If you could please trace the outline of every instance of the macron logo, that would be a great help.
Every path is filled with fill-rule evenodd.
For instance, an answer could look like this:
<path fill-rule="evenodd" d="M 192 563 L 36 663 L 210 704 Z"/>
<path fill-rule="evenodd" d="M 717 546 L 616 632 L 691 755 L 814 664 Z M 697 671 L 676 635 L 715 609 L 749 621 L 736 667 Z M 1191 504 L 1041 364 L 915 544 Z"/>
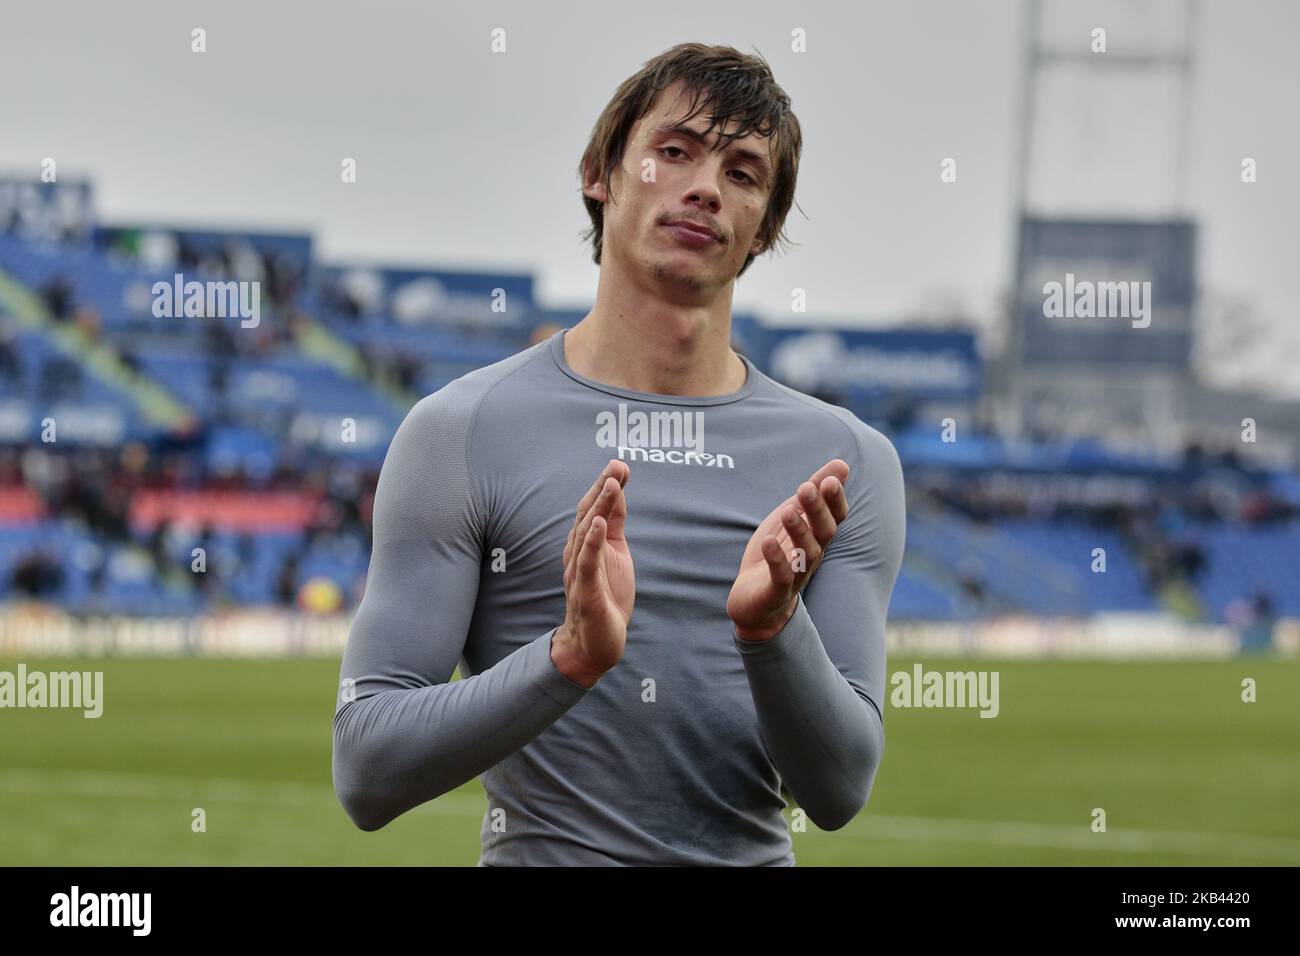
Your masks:
<path fill-rule="evenodd" d="M 692 465 L 734 469 L 736 465 L 730 455 L 704 452 L 704 413 L 700 411 L 629 411 L 627 403 L 619 403 L 617 411 L 602 411 L 596 415 L 597 430 L 596 441 L 598 447 L 616 449 L 620 460 Z"/>
<path fill-rule="evenodd" d="M 80 894 L 78 885 L 73 885 L 69 894 L 59 893 L 51 897 L 50 925 L 57 927 L 131 927 L 134 936 L 148 936 L 151 928 L 151 893 L 94 893 Z"/>

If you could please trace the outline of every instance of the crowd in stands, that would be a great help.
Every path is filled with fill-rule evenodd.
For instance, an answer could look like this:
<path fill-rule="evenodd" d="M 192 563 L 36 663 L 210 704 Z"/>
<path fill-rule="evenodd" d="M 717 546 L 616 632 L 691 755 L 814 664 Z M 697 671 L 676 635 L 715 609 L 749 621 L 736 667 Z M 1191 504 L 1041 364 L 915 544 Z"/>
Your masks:
<path fill-rule="evenodd" d="M 110 586 L 114 561 L 134 565 L 139 577 L 194 596 L 202 608 L 267 600 L 285 607 L 351 608 L 360 599 L 370 547 L 370 515 L 380 467 L 280 443 L 296 410 L 287 406 L 259 421 L 240 420 L 225 404 L 242 363 L 279 356 L 302 361 L 298 339 L 321 314 L 354 329 L 376 320 L 375 308 L 341 284 L 310 291 L 294 257 L 237 240 L 198 245 L 181 234 L 167 236 L 127 229 L 112 234 L 104 252 L 138 268 L 139 281 L 127 286 L 125 321 L 109 305 L 78 294 L 79 275 L 57 273 L 33 286 L 55 328 L 76 328 L 84 339 L 112 353 L 129 374 L 145 380 L 153 350 L 176 346 L 191 362 L 190 382 L 206 378 L 210 407 L 167 440 L 104 447 L 0 442 L 0 587 L 10 595 L 60 602 L 86 579 L 92 596 Z M 1168 606 L 1187 604 L 1189 617 L 1210 616 L 1198 602 L 1215 546 L 1202 538 L 1207 521 L 1255 530 L 1296 520 L 1296 506 L 1231 475 L 1241 467 L 1232 452 L 1213 453 L 1191 444 L 1181 459 L 1188 473 L 1219 474 L 1206 480 L 1150 479 L 1144 493 L 1045 493 L 1030 481 L 1005 480 L 993 471 L 909 479 L 909 494 L 974 524 L 993 527 L 1022 519 L 1094 527 L 1118 536 L 1144 586 Z M 151 320 L 148 274 L 158 274 L 163 263 L 171 270 L 213 281 L 256 281 L 262 285 L 262 322 L 253 330 L 221 317 L 194 318 L 170 327 Z M 360 335 L 346 339 L 361 367 L 360 389 L 377 386 L 413 400 L 455 372 L 455 361 L 442 362 L 416 338 Z M 43 404 L 81 397 L 88 367 L 61 349 L 24 354 L 15 323 L 0 314 L 0 396 L 21 390 Z M 141 502 L 158 492 L 180 492 L 195 498 L 226 493 L 262 502 L 281 492 L 310 503 L 298 519 L 264 530 L 255 522 L 232 522 L 213 511 L 142 507 Z M 215 466 L 205 444 L 212 430 L 228 426 L 230 431 L 263 429 L 276 440 L 276 462 L 253 472 L 238 464 Z M 849 408 L 892 437 L 919 427 L 918 403 L 907 395 L 891 395 L 864 405 L 830 389 L 815 396 Z M 955 568 L 953 588 L 970 607 L 986 608 L 992 589 L 979 559 L 972 556 Z M 1277 597 L 1263 588 L 1234 598 L 1224 615 L 1246 627 L 1277 614 Z M 25 524 L 69 531 L 62 545 L 8 532 Z M 543 321 L 518 346 L 541 343 L 563 326 Z M 208 558 L 203 573 L 195 573 L 190 558 L 197 548 Z M 249 576 L 258 576 L 260 591 L 247 588 Z M 990 437 L 978 424 L 971 433 Z"/>
<path fill-rule="evenodd" d="M 307 580 L 299 574 L 306 556 L 316 549 L 347 543 L 349 552 L 368 556 L 370 517 L 378 471 L 339 464 L 276 468 L 269 476 L 253 478 L 240 469 L 217 474 L 203 469 L 197 456 L 183 451 L 154 453 L 137 443 L 118 449 L 57 449 L 38 446 L 0 446 L 0 489 L 28 489 L 35 497 L 32 519 L 84 533 L 88 543 L 78 551 L 77 560 L 90 577 L 92 587 L 102 586 L 108 556 L 120 551 L 146 566 L 148 575 L 177 588 L 201 592 L 206 603 L 221 603 L 232 580 L 252 565 L 262 536 L 252 527 L 227 532 L 210 522 L 197 525 L 183 518 L 143 519 L 133 506 L 145 492 L 180 491 L 195 494 L 227 492 L 257 494 L 288 492 L 310 499 L 312 505 L 302 526 L 289 532 L 290 540 L 275 575 L 273 592 L 278 603 L 292 607 Z M 14 594 L 57 601 L 67 583 L 64 565 L 47 547 L 39 544 L 14 558 L 7 583 Z M 192 548 L 202 548 L 207 557 L 203 573 L 192 573 Z M 358 598 L 362 581 L 352 580 L 342 596 L 344 606 Z"/>

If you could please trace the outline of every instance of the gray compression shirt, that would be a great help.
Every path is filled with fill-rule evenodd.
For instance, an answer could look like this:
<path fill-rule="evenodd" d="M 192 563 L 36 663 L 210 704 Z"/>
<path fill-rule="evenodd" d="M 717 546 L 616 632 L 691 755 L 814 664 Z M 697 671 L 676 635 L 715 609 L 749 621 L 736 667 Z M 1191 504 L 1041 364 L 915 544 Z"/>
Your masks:
<path fill-rule="evenodd" d="M 606 385 L 577 374 L 565 361 L 562 332 L 517 354 L 463 376 L 418 402 L 400 425 L 382 465 L 373 511 L 373 549 L 364 596 L 349 633 L 333 725 L 333 777 L 336 794 L 356 826 L 370 831 L 480 775 L 488 796 L 479 865 L 794 865 L 793 843 L 783 815 L 783 787 L 815 826 L 839 829 L 865 806 L 882 756 L 886 610 L 905 546 L 903 471 L 892 443 L 850 413 L 777 383 L 744 359 L 748 379 L 734 394 L 695 398 L 650 394 Z M 636 572 L 636 595 L 623 658 L 589 690 L 563 675 L 550 660 L 551 638 L 565 614 L 562 554 L 578 502 L 612 457 L 628 462 L 626 537 Z M 850 507 L 784 629 L 768 642 L 743 642 L 724 609 L 747 542 L 760 522 L 829 459 L 839 457 L 851 466 L 845 489 Z"/>

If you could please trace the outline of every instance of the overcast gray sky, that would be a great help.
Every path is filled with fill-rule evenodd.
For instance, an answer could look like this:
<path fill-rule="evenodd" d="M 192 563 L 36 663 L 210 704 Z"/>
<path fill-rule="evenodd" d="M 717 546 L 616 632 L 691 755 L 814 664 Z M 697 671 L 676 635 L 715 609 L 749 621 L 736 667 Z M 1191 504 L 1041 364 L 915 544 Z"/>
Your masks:
<path fill-rule="evenodd" d="M 684 39 L 727 44 L 766 56 L 802 123 L 806 144 L 788 233 L 799 246 L 756 263 L 736 287 L 736 307 L 768 320 L 881 325 L 939 315 L 955 304 L 984 326 L 994 320 L 1010 267 L 1021 51 L 1020 2 L 660 2 L 641 4 L 502 2 L 76 2 L 7 4 L 0 34 L 0 174 L 37 173 L 43 157 L 55 157 L 60 177 L 89 176 L 104 220 L 309 230 L 327 259 L 534 271 L 544 305 L 585 308 L 594 297 L 597 269 L 577 235 L 587 224 L 575 170 L 593 122 L 618 84 L 651 57 Z M 1202 223 L 1201 286 L 1246 301 L 1264 329 L 1257 344 L 1266 377 L 1300 379 L 1300 318 L 1293 308 L 1300 184 L 1285 164 L 1297 156 L 1300 8 L 1283 0 L 1201 3 L 1185 208 Z M 1045 85 L 1031 196 L 1051 208 L 1154 214 L 1177 210 L 1174 87 L 1157 76 L 1115 78 L 1059 71 Z M 1169 42 L 1178 4 L 1049 3 L 1044 33 L 1085 53 L 1093 26 L 1106 27 L 1110 52 Z M 807 290 L 808 315 L 790 316 L 791 288 Z M 341 158 L 357 158 L 358 182 L 340 182 Z M 1260 181 L 1242 185 L 1240 162 L 1254 156 Z M 940 183 L 940 162 L 957 159 L 957 183 Z M 189 50 L 193 27 L 207 30 L 207 53 Z M 506 53 L 491 52 L 493 28 L 505 29 Z M 790 50 L 794 30 L 806 31 L 806 53 Z"/>

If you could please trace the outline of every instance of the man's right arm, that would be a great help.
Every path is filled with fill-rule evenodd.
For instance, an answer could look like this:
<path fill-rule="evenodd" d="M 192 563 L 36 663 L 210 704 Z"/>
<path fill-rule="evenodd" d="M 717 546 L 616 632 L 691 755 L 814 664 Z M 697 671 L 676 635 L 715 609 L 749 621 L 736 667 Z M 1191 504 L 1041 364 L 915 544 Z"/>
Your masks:
<path fill-rule="evenodd" d="M 565 675 L 552 658 L 553 628 L 477 675 L 448 682 L 462 654 L 474 607 L 484 550 L 482 503 L 477 500 L 469 466 L 470 432 L 475 402 L 453 386 L 425 398 L 411 410 L 395 435 L 382 467 L 373 508 L 373 547 L 366 589 L 348 637 L 333 728 L 333 777 L 336 794 L 353 822 L 363 830 L 376 830 L 404 812 L 475 778 L 535 738 L 585 695 L 587 687 Z"/>

